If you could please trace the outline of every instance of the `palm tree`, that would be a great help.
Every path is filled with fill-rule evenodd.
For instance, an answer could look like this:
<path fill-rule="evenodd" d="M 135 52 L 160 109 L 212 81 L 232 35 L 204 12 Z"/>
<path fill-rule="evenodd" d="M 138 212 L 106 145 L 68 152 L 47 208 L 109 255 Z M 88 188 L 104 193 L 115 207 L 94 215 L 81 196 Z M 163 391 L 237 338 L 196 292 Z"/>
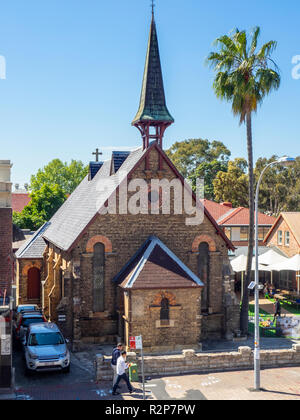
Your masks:
<path fill-rule="evenodd" d="M 216 73 L 213 86 L 217 97 L 231 102 L 233 114 L 240 117 L 240 124 L 245 123 L 247 130 L 248 165 L 249 179 L 249 208 L 250 212 L 248 258 L 246 278 L 241 309 L 241 330 L 243 334 L 248 334 L 248 314 L 249 298 L 248 287 L 251 276 L 251 267 L 253 255 L 254 241 L 254 186 L 253 163 L 252 128 L 252 114 L 257 111 L 258 105 L 262 103 L 264 98 L 273 90 L 277 90 L 280 85 L 280 77 L 278 68 L 271 56 L 277 45 L 276 41 L 271 41 L 265 44 L 257 51 L 258 40 L 260 33 L 260 27 L 255 27 L 251 35 L 251 41 L 248 45 L 247 32 L 236 29 L 232 34 L 223 36 L 215 40 L 215 44 L 219 51 L 210 53 L 207 60 Z"/>

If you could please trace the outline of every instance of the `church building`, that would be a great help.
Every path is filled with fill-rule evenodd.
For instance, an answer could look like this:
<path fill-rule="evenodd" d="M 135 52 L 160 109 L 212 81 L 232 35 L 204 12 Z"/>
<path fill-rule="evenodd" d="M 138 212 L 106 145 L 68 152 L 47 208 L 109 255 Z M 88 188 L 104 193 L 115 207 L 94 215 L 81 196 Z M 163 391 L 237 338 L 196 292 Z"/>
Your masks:
<path fill-rule="evenodd" d="M 166 105 L 155 18 L 153 12 L 139 109 L 132 123 L 141 133 L 141 146 L 130 152 L 113 152 L 110 160 L 103 162 L 91 162 L 88 176 L 80 184 L 49 222 L 42 227 L 17 253 L 17 275 L 19 303 L 36 302 L 40 304 L 49 320 L 57 322 L 66 336 L 72 340 L 74 350 L 91 343 L 113 344 L 120 340 L 128 346 L 130 336 L 142 335 L 145 350 L 150 352 L 196 348 L 204 339 L 232 338 L 239 328 L 239 305 L 234 294 L 228 252 L 235 248 L 204 207 L 202 223 L 192 225 L 186 222 L 191 216 L 185 209 L 181 198 L 181 213 L 176 208 L 175 188 L 171 189 L 169 199 L 171 212 L 163 212 L 163 202 L 166 194 L 162 188 L 153 188 L 153 180 L 159 181 L 166 180 L 175 185 L 181 185 L 195 207 L 200 205 L 192 191 L 185 187 L 184 179 L 162 149 L 165 130 L 175 122 Z M 137 192 L 127 185 L 141 185 L 142 181 L 146 187 L 146 205 L 140 207 L 140 211 L 128 211 L 133 202 L 138 206 Z"/>

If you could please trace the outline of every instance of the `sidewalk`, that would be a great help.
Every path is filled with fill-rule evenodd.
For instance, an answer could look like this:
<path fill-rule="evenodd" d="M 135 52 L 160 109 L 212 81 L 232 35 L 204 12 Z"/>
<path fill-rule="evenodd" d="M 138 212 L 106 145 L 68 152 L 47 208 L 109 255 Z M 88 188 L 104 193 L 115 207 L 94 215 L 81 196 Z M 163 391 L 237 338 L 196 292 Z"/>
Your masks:
<path fill-rule="evenodd" d="M 194 375 L 178 376 L 156 379 L 147 382 L 146 389 L 151 389 L 155 397 L 159 400 L 166 400 L 170 399 L 181 400 L 300 400 L 300 367 L 295 368 L 282 368 L 263 370 L 261 372 L 261 386 L 263 390 L 259 392 L 253 392 L 254 380 L 254 371 L 246 371 L 224 372 L 202 375 Z"/>

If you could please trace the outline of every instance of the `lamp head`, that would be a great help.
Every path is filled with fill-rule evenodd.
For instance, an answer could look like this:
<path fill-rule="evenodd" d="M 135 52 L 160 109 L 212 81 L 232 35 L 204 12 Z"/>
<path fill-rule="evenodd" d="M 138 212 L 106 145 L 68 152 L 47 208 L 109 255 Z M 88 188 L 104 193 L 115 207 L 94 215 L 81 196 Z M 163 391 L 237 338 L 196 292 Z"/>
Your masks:
<path fill-rule="evenodd" d="M 285 156 L 283 157 L 282 157 L 278 159 L 278 163 L 285 167 L 291 166 L 296 161 L 295 158 Z"/>

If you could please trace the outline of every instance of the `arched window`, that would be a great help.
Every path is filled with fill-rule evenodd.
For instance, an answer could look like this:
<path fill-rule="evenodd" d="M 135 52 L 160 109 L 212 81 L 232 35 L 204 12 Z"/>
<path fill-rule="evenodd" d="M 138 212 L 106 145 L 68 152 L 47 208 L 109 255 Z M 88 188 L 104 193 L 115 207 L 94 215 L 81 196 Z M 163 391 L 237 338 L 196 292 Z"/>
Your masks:
<path fill-rule="evenodd" d="M 103 312 L 105 309 L 105 287 L 104 283 L 105 279 L 105 245 L 99 242 L 94 245 L 93 260 L 93 312 Z"/>
<path fill-rule="evenodd" d="M 205 285 L 203 289 L 202 290 L 202 312 L 208 312 L 209 304 L 210 285 L 209 278 L 209 244 L 205 242 L 201 242 L 199 246 L 198 263 L 198 274 L 200 279 L 204 284 Z"/>
<path fill-rule="evenodd" d="M 162 323 L 168 323 L 169 321 L 169 301 L 167 298 L 163 298 L 161 301 L 160 319 Z"/>
<path fill-rule="evenodd" d="M 27 299 L 30 300 L 40 300 L 40 292 L 41 284 L 40 271 L 37 267 L 33 267 L 28 270 L 27 279 Z"/>

